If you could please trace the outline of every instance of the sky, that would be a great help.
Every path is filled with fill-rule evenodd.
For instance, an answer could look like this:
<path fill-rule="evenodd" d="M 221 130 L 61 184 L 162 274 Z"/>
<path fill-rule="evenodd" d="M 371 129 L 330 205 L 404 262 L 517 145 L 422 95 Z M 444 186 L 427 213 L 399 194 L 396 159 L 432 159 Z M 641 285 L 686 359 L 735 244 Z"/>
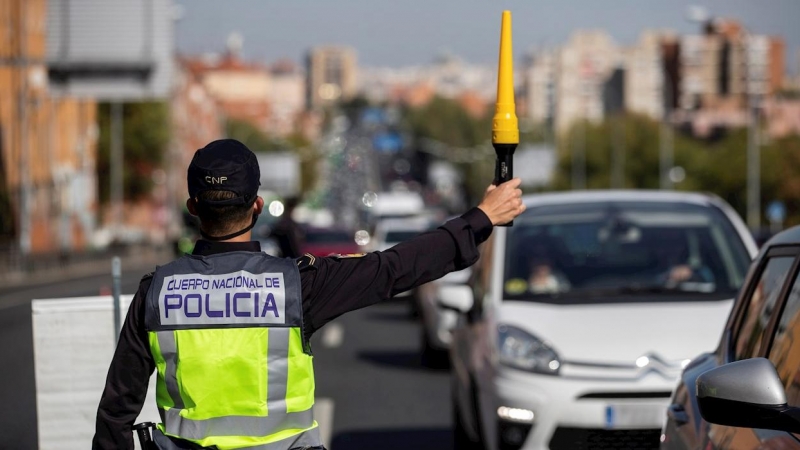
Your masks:
<path fill-rule="evenodd" d="M 176 27 L 178 50 L 187 55 L 223 50 L 227 36 L 235 30 L 244 37 L 244 54 L 246 58 L 269 63 L 284 57 L 299 62 L 310 47 L 321 44 L 344 44 L 357 48 L 359 65 L 397 67 L 429 63 L 437 54 L 448 52 L 474 63 L 495 63 L 497 56 L 501 13 L 505 8 L 512 11 L 514 52 L 518 57 L 530 49 L 564 43 L 574 29 L 606 29 L 619 44 L 634 44 L 644 28 L 670 29 L 680 33 L 695 33 L 700 27 L 686 18 L 689 5 L 703 5 L 711 16 L 737 18 L 753 33 L 782 36 L 787 45 L 787 70 L 796 74 L 800 49 L 800 0 L 577 0 L 225 0 L 176 0 L 183 10 Z"/>

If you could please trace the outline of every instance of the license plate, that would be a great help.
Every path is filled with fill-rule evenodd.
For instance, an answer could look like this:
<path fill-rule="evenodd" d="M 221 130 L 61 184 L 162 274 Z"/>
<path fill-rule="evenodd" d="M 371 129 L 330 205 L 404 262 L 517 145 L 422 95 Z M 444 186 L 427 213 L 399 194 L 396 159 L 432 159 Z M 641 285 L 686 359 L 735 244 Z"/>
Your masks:
<path fill-rule="evenodd" d="M 618 404 L 614 405 L 607 405 L 605 411 L 605 428 L 610 429 L 641 428 L 660 428 L 666 418 L 666 405 L 658 404 Z"/>

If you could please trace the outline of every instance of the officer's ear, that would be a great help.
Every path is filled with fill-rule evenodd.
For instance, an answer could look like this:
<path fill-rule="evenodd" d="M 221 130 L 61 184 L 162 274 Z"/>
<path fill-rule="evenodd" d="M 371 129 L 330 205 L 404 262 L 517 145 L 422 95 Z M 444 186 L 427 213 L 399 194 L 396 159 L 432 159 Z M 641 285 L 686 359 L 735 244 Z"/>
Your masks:
<path fill-rule="evenodd" d="M 259 215 L 262 213 L 264 205 L 264 201 L 262 197 L 258 196 L 257 197 L 253 205 L 254 213 Z"/>
<path fill-rule="evenodd" d="M 190 214 L 194 216 L 198 216 L 197 209 L 197 203 L 194 198 L 191 198 L 187 199 L 186 204 L 188 210 Z"/>

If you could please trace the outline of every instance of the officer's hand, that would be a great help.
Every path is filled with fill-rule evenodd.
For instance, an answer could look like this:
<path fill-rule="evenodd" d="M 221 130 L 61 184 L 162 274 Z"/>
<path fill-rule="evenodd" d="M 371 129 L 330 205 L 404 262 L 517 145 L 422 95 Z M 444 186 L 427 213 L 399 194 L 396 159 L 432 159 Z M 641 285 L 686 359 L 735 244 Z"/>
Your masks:
<path fill-rule="evenodd" d="M 521 178 L 514 178 L 497 186 L 491 184 L 487 189 L 484 198 L 478 206 L 488 217 L 493 225 L 501 225 L 511 221 L 525 210 L 525 205 L 521 202 L 522 191 L 518 188 L 521 183 Z"/>

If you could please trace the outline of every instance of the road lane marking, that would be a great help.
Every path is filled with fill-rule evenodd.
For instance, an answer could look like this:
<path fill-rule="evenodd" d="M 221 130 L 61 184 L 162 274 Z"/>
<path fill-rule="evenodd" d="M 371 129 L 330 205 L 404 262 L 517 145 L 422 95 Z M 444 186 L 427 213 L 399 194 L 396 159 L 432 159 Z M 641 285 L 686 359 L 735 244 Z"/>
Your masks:
<path fill-rule="evenodd" d="M 315 400 L 314 411 L 314 416 L 319 425 L 320 437 L 322 443 L 326 448 L 330 448 L 331 442 L 331 437 L 333 426 L 334 400 L 330 398 L 318 398 Z"/>
<path fill-rule="evenodd" d="M 323 331 L 322 339 L 322 345 L 327 348 L 335 348 L 341 346 L 343 341 L 344 333 L 344 329 L 342 325 L 336 323 L 332 323 L 327 325 Z"/>

